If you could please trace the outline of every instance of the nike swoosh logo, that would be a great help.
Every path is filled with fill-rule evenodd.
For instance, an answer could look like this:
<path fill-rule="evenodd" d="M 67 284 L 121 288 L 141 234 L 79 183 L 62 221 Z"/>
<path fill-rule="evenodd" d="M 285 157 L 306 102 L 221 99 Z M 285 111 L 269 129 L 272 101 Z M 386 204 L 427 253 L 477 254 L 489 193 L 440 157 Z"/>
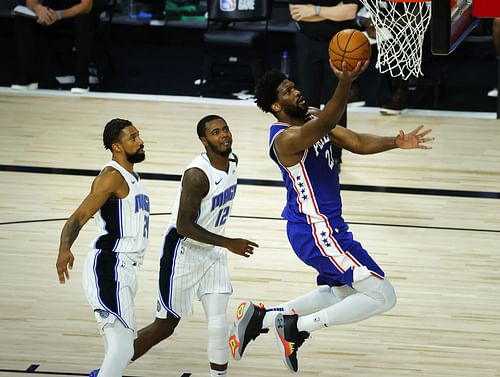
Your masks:
<path fill-rule="evenodd" d="M 134 184 L 137 182 L 133 181 L 130 183 Z"/>
<path fill-rule="evenodd" d="M 221 182 L 223 178 L 222 177 L 219 181 L 215 181 L 215 185 L 217 185 Z"/>

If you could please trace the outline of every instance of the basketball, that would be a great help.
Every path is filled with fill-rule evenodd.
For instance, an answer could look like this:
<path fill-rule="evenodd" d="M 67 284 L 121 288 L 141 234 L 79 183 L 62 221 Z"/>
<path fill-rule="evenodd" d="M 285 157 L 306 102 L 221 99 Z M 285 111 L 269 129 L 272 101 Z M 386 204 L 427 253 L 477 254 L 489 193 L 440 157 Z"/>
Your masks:
<path fill-rule="evenodd" d="M 342 65 L 343 61 L 346 61 L 348 70 L 353 70 L 356 66 L 358 62 L 362 62 L 370 59 L 371 53 L 371 47 L 368 38 L 360 31 L 353 29 L 344 29 L 333 36 L 329 44 L 329 56 L 336 68 L 342 71 Z"/>

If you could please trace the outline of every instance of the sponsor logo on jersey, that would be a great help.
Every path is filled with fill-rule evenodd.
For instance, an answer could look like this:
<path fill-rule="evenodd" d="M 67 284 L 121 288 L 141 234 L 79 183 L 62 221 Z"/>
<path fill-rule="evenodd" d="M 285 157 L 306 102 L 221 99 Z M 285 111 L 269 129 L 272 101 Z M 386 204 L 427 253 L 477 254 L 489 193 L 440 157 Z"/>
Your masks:
<path fill-rule="evenodd" d="M 98 309 L 100 310 L 96 310 L 101 318 L 105 319 L 109 317 L 109 312 L 105 311 L 106 310 Z"/>

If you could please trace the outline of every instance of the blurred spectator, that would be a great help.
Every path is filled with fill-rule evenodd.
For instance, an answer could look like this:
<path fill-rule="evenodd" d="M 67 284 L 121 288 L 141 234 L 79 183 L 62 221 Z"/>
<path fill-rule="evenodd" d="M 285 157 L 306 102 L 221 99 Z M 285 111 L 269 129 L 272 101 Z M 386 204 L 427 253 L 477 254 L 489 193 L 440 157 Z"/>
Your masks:
<path fill-rule="evenodd" d="M 495 18 L 493 19 L 492 30 L 492 34 L 493 42 L 495 49 L 498 62 L 497 64 L 500 64 L 500 18 Z M 494 98 L 498 97 L 498 85 L 497 83 L 497 87 L 489 91 L 488 94 L 489 97 L 494 97 Z M 496 79 L 500 81 L 500 77 Z"/>
<path fill-rule="evenodd" d="M 400 77 L 392 77 L 389 72 L 381 74 L 388 84 L 388 88 L 391 94 L 389 101 L 382 105 L 379 110 L 382 115 L 398 115 L 408 107 L 408 80 L 405 80 Z M 366 8 L 362 8 L 358 13 L 357 20 L 356 19 L 357 24 L 367 32 L 369 38 L 373 40 L 376 38 L 376 33 L 375 28 L 371 20 L 370 14 L 366 10 Z M 378 54 L 377 44 L 375 42 L 372 46 L 372 59 L 376 59 L 376 54 Z"/>
<path fill-rule="evenodd" d="M 320 108 L 324 93 L 333 93 L 337 84 L 337 78 L 331 74 L 331 69 L 329 65 L 328 45 L 332 37 L 341 30 L 354 27 L 358 8 L 358 0 L 290 0 L 289 8 L 292 19 L 297 22 L 298 28 L 295 39 L 297 55 L 298 79 L 302 94 L 307 100 L 309 106 Z M 354 88 L 349 102 L 359 102 L 363 105 L 359 91 Z M 334 153 L 334 158 L 338 167 L 341 160 L 341 148 L 335 148 Z M 347 115 L 345 111 L 338 124 L 347 128 Z"/>
<path fill-rule="evenodd" d="M 392 94 L 390 99 L 388 102 L 381 106 L 379 110 L 381 114 L 386 115 L 398 115 L 404 110 L 408 107 L 408 81 L 400 77 L 393 78 L 389 73 L 384 73 L 387 77 L 389 81 L 390 90 Z"/>
<path fill-rule="evenodd" d="M 319 108 L 324 94 L 333 92 L 337 84 L 335 76 L 331 74 L 328 59 L 328 45 L 331 38 L 338 32 L 344 29 L 356 27 L 355 23 L 358 6 L 358 0 L 290 0 L 290 12 L 292 19 L 297 22 L 298 28 L 296 35 L 296 41 L 298 73 L 298 79 L 302 92 L 310 105 Z M 360 92 L 357 87 L 354 91 Z"/>
<path fill-rule="evenodd" d="M 94 0 L 26 0 L 26 6 L 36 14 L 35 19 L 19 15 L 15 15 L 15 25 L 18 65 L 18 74 L 17 81 L 10 87 L 19 90 L 38 89 L 39 83 L 41 87 L 55 88 L 55 77 L 54 70 L 49 61 L 49 55 L 50 47 L 49 40 L 62 30 L 73 29 L 76 52 L 75 75 L 75 84 L 71 91 L 73 93 L 84 93 L 89 91 L 89 67 L 93 45 L 94 34 L 98 23 L 98 13 L 94 8 Z"/>

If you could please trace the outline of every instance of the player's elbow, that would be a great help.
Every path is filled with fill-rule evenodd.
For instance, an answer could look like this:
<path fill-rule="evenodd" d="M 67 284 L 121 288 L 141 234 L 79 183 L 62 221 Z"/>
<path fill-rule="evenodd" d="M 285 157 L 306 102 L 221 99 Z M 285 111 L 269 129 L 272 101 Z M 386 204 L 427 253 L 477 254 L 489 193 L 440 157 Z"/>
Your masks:
<path fill-rule="evenodd" d="M 91 0 L 89 1 L 82 1 L 81 5 L 83 6 L 81 8 L 79 14 L 87 14 L 91 12 L 93 5 L 93 1 Z"/>
<path fill-rule="evenodd" d="M 344 20 L 352 20 L 356 19 L 357 15 L 357 5 L 355 4 L 344 4 L 343 13 Z"/>
<path fill-rule="evenodd" d="M 186 221 L 183 220 L 179 217 L 177 220 L 176 225 L 176 229 L 178 234 L 184 237 L 188 237 L 189 235 L 189 226 Z"/>

